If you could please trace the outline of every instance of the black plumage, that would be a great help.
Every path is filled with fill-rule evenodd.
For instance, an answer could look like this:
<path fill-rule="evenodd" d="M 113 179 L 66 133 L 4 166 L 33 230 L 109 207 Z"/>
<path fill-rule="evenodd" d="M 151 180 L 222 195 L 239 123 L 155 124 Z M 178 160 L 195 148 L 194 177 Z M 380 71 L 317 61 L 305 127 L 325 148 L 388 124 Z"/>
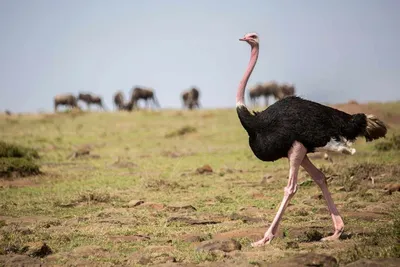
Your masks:
<path fill-rule="evenodd" d="M 372 140 L 367 131 L 367 116 L 363 113 L 351 115 L 336 109 L 294 96 L 290 96 L 276 102 L 263 111 L 250 113 L 248 109 L 244 106 L 237 107 L 237 112 L 241 123 L 249 135 L 249 144 L 256 157 L 264 161 L 274 161 L 287 156 L 290 148 L 295 141 L 302 143 L 307 149 L 308 153 L 314 152 L 316 148 L 324 147 L 332 138 L 339 142 L 344 138 L 352 143 L 359 136 L 365 136 L 368 141 Z"/>

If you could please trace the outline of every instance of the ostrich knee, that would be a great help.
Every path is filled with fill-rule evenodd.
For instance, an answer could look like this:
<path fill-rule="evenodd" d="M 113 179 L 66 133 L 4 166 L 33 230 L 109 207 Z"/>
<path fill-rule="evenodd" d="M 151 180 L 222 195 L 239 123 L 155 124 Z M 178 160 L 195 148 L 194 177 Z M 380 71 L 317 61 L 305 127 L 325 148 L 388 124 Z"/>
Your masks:
<path fill-rule="evenodd" d="M 297 184 L 291 184 L 287 186 L 284 189 L 284 196 L 290 199 L 294 196 L 297 191 Z"/>

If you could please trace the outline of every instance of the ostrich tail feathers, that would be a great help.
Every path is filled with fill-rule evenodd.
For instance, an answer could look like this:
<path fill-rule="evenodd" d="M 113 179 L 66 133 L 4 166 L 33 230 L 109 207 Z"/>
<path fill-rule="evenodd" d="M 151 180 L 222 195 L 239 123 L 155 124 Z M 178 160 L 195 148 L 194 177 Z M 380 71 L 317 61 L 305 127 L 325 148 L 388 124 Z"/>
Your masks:
<path fill-rule="evenodd" d="M 256 127 L 255 116 L 256 115 L 251 114 L 247 107 L 243 105 L 239 106 L 237 106 L 237 113 L 239 118 L 242 125 L 248 133 L 250 135 L 254 134 L 254 131 Z"/>
<path fill-rule="evenodd" d="M 367 141 L 371 141 L 385 136 L 387 132 L 387 125 L 382 121 L 375 116 L 376 115 L 368 114 L 370 115 L 366 115 L 367 119 L 367 124 L 365 132 L 365 137 Z"/>

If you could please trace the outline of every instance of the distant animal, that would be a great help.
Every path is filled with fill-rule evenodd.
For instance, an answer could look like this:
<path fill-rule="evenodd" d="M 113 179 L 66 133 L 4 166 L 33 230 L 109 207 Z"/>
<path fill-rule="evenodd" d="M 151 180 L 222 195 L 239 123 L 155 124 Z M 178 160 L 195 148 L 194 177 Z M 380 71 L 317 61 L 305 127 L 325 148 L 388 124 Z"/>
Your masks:
<path fill-rule="evenodd" d="M 187 91 L 182 92 L 181 96 L 184 108 L 187 107 L 188 109 L 199 108 L 201 107 L 199 100 L 200 93 L 198 89 L 195 87 L 193 87 L 189 90 L 185 90 Z"/>
<path fill-rule="evenodd" d="M 5 110 L 5 114 L 9 116 L 13 115 L 11 114 L 13 113 L 9 110 Z"/>
<path fill-rule="evenodd" d="M 102 98 L 99 96 L 87 93 L 79 93 L 78 98 L 78 100 L 80 100 L 86 103 L 88 110 L 90 110 L 90 105 L 94 104 L 95 105 L 99 106 L 101 109 L 105 110 L 105 108 L 103 104 Z"/>
<path fill-rule="evenodd" d="M 151 103 L 156 107 L 160 107 L 159 103 L 155 95 L 154 90 L 149 88 L 133 87 L 132 90 L 130 102 L 127 104 L 128 110 L 132 110 L 134 108 L 138 108 L 138 102 L 140 99 L 144 100 L 147 109 Z"/>
<path fill-rule="evenodd" d="M 276 100 L 277 99 L 278 99 L 279 86 L 277 82 L 275 81 L 270 81 L 263 83 L 259 83 L 249 89 L 249 97 L 251 102 L 253 106 L 256 105 L 257 101 L 258 98 L 263 97 L 265 98 L 265 103 L 267 107 L 268 105 L 268 99 L 270 96 L 274 96 Z"/>
<path fill-rule="evenodd" d="M 356 151 L 350 144 L 358 137 L 365 137 L 366 141 L 371 141 L 385 136 L 387 132 L 387 125 L 375 116 L 361 113 L 351 115 L 333 108 L 295 96 L 289 96 L 277 101 L 262 112 L 250 112 L 245 105 L 244 100 L 245 87 L 258 59 L 259 49 L 259 36 L 255 33 L 249 33 L 239 40 L 247 42 L 251 47 L 251 57 L 246 71 L 238 87 L 236 98 L 236 108 L 238 117 L 249 138 L 249 146 L 256 157 L 263 161 L 275 161 L 281 158 L 288 158 L 290 167 L 288 183 L 284 190 L 284 196 L 277 213 L 273 221 L 261 240 L 252 243 L 252 247 L 261 246 L 271 242 L 277 233 L 278 227 L 287 206 L 297 190 L 297 179 L 300 166 L 304 168 L 321 189 L 333 221 L 334 229 L 334 234 L 322 240 L 335 240 L 339 238 L 344 230 L 344 224 L 328 190 L 325 176 L 319 169 L 312 164 L 307 154 L 319 150 L 325 150 L 339 152 L 353 155 Z"/>
<path fill-rule="evenodd" d="M 59 104 L 60 105 L 65 106 L 72 108 L 79 108 L 77 103 L 77 99 L 74 95 L 70 94 L 59 94 L 61 95 L 56 95 L 53 100 L 54 100 L 54 109 L 56 113 L 58 109 Z"/>
<path fill-rule="evenodd" d="M 278 90 L 276 95 L 277 95 L 276 99 L 283 99 L 285 97 L 295 95 L 295 86 L 292 84 L 286 83 L 282 83 L 284 84 L 279 85 Z"/>
<path fill-rule="evenodd" d="M 118 91 L 114 94 L 113 99 L 114 107 L 118 110 L 123 110 L 124 108 L 125 103 L 124 96 L 122 91 Z"/>

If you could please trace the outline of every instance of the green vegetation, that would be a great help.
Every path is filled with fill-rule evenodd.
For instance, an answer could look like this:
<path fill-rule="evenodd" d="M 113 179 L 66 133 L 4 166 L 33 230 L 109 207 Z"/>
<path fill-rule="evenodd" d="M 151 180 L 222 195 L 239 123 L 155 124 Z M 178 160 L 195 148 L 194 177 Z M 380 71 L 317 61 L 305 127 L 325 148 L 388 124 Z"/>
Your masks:
<path fill-rule="evenodd" d="M 387 139 L 389 140 L 384 140 L 379 142 L 375 144 L 375 149 L 379 151 L 385 151 L 396 150 L 400 150 L 400 134 L 393 134 Z"/>
<path fill-rule="evenodd" d="M 317 154 L 310 155 L 311 160 L 326 174 L 329 188 L 345 223 L 343 238 L 337 242 L 318 242 L 332 232 L 332 222 L 319 188 L 304 171 L 300 172 L 298 190 L 285 214 L 277 236 L 267 248 L 252 248 L 248 245 L 254 240 L 260 238 L 273 218 L 283 197 L 283 189 L 287 183 L 288 165 L 285 159 L 270 163 L 258 161 L 248 146 L 248 139 L 233 109 L 183 111 L 165 110 L 110 113 L 104 112 L 62 114 L 41 114 L 23 115 L 13 118 L 14 123 L 0 116 L 0 171 L 12 176 L 16 169 L 23 170 L 24 179 L 0 178 L 0 266 L 12 262 L 28 266 L 40 263 L 51 265 L 122 266 L 150 265 L 167 262 L 214 264 L 213 266 L 236 266 L 259 266 L 305 252 L 321 253 L 333 256 L 343 265 L 361 258 L 377 258 L 398 257 L 400 191 L 394 191 L 390 194 L 383 189 L 389 184 L 398 183 L 400 160 L 400 149 L 376 149 L 376 142 L 368 143 L 361 139 L 354 144 L 358 152 L 353 156 L 329 154 L 330 161 Z M 397 113 L 387 108 L 400 111 L 400 103 L 371 104 L 375 110 L 382 109 L 390 120 L 389 136 L 400 133 Z M 202 243 L 233 239 L 240 243 L 242 249 L 229 252 L 197 250 Z M 38 164 L 42 175 L 31 176 L 39 172 Z M 226 250 L 232 249 L 228 243 Z"/>
<path fill-rule="evenodd" d="M 39 167 L 35 161 L 39 156 L 38 152 L 34 149 L 2 141 L 0 141 L 0 177 L 21 177 L 40 174 Z"/>

